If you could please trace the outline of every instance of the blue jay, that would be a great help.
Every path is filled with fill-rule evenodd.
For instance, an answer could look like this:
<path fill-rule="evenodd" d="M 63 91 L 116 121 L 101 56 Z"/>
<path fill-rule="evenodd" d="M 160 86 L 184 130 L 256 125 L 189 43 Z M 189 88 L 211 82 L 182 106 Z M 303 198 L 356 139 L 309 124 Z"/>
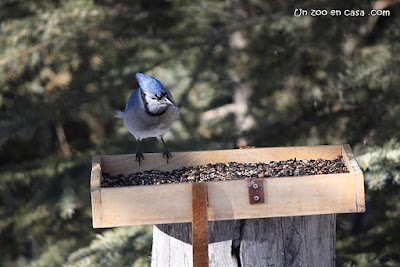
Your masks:
<path fill-rule="evenodd" d="M 144 157 L 140 149 L 141 142 L 144 138 L 155 137 L 160 140 L 161 140 L 164 146 L 163 157 L 167 157 L 167 164 L 169 158 L 172 157 L 163 139 L 163 137 L 169 129 L 171 125 L 179 116 L 179 112 L 177 107 L 169 90 L 165 88 L 159 80 L 142 73 L 136 73 L 135 76 L 139 84 L 139 88 L 133 91 L 129 98 L 124 111 L 117 111 L 114 117 L 123 119 L 124 126 L 128 129 L 128 131 L 137 139 L 136 154 L 135 160 L 140 162 Z"/>

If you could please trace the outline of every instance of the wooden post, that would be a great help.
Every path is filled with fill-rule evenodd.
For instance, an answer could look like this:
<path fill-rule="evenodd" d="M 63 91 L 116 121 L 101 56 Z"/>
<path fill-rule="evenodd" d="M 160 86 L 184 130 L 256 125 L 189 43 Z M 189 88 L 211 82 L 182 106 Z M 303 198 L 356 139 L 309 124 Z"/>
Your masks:
<path fill-rule="evenodd" d="M 320 215 L 289 217 L 220 221 L 209 222 L 209 266 L 287 266 L 335 266 L 336 214 Z M 153 230 L 153 245 L 151 259 L 151 266 L 155 267 L 174 266 L 192 266 L 191 223 L 154 225 Z"/>

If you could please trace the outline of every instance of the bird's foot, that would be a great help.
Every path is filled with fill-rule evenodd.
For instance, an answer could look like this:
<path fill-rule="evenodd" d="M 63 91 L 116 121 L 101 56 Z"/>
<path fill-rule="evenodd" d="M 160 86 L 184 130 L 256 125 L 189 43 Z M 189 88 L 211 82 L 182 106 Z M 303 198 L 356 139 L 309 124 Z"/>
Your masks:
<path fill-rule="evenodd" d="M 168 149 L 164 149 L 163 154 L 163 158 L 165 158 L 166 156 L 167 160 L 167 165 L 168 163 L 169 158 L 172 158 L 172 156 Z"/>
<path fill-rule="evenodd" d="M 144 160 L 144 157 L 142 153 L 140 152 L 136 152 L 136 154 L 135 161 L 139 162 L 139 166 L 141 162 L 141 160 Z"/>

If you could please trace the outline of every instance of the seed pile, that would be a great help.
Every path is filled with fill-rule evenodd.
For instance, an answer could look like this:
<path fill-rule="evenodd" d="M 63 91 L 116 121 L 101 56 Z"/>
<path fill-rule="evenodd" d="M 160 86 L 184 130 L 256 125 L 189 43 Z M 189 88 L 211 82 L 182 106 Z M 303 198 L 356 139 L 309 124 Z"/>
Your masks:
<path fill-rule="evenodd" d="M 208 164 L 204 166 L 187 167 L 170 171 L 151 170 L 133 173 L 125 177 L 121 174 L 113 177 L 103 172 L 102 187 L 136 186 L 143 185 L 153 185 L 177 183 L 195 182 L 204 181 L 219 181 L 258 178 L 293 176 L 316 175 L 321 174 L 345 173 L 349 171 L 343 162 L 342 157 L 338 157 L 332 160 L 317 159 L 315 160 L 296 160 L 296 159 L 284 161 L 273 161 L 266 163 L 239 163 L 235 162 L 225 163 Z"/>

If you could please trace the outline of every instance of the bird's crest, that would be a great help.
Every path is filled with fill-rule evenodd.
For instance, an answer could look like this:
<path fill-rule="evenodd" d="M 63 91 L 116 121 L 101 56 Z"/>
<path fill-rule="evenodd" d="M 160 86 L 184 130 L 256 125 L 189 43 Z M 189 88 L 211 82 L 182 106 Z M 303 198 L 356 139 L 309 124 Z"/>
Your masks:
<path fill-rule="evenodd" d="M 163 96 L 167 94 L 167 90 L 164 87 L 162 83 L 158 80 L 152 77 L 145 74 L 140 73 L 136 73 L 136 75 L 135 76 L 138 82 L 141 89 L 148 93 L 152 94 L 158 98 L 162 98 Z"/>

